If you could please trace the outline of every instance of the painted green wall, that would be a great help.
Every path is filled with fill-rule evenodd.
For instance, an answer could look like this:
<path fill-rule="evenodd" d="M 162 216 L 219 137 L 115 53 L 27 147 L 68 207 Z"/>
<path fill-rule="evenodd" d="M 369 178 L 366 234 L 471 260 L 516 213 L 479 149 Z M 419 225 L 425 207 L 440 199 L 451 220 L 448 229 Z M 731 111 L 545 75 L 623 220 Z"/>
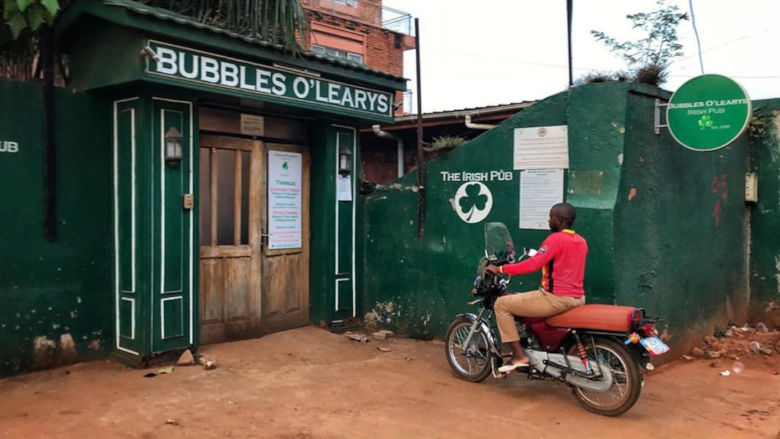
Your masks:
<path fill-rule="evenodd" d="M 652 315 L 666 318 L 667 331 L 674 344 L 705 325 L 728 308 L 744 309 L 747 300 L 746 253 L 748 214 L 742 195 L 750 148 L 744 139 L 723 151 L 695 154 L 673 142 L 667 132 L 657 137 L 653 131 L 654 98 L 668 98 L 668 94 L 651 87 L 632 84 L 607 83 L 577 87 L 546 99 L 428 165 L 425 238 L 416 238 L 417 214 L 414 172 L 365 199 L 364 318 L 418 337 L 441 336 L 456 313 L 468 310 L 466 303 L 482 248 L 484 222 L 502 222 L 508 225 L 517 247 L 537 247 L 549 232 L 518 229 L 519 196 L 519 171 L 512 170 L 513 128 L 568 124 L 570 148 L 570 168 L 565 177 L 566 200 L 579 208 L 575 229 L 588 240 L 590 249 L 585 280 L 588 303 L 628 304 L 646 307 Z M 449 202 L 462 182 L 442 182 L 441 171 L 485 172 L 493 170 L 511 171 L 513 180 L 485 182 L 494 196 L 493 210 L 482 223 L 468 224 L 458 219 Z M 513 278 L 512 289 L 518 292 L 537 288 L 539 275 Z M 722 178 L 731 198 L 725 198 L 721 189 L 713 193 L 713 178 Z M 713 208 L 719 202 L 718 225 L 714 223 Z"/>
<path fill-rule="evenodd" d="M 619 195 L 615 211 L 615 228 L 614 267 L 617 302 L 647 308 L 653 315 L 663 316 L 669 342 L 679 349 L 687 350 L 689 342 L 711 333 L 715 324 L 723 325 L 729 320 L 744 322 L 749 299 L 748 254 L 750 209 L 744 201 L 744 174 L 749 171 L 750 143 L 747 133 L 725 148 L 711 152 L 692 151 L 677 144 L 665 128 L 656 136 L 646 122 L 653 120 L 654 96 L 630 92 L 627 97 L 626 135 Z"/>
<path fill-rule="evenodd" d="M 111 161 L 109 104 L 99 98 L 57 89 L 57 217 L 58 239 L 53 242 L 46 241 L 43 234 L 44 207 L 43 153 L 44 155 L 42 89 L 35 84 L 0 81 L 0 139 L 19 142 L 19 153 L 0 153 L 0 313 L 0 374 L 45 367 L 71 361 L 105 356 L 113 340 L 113 320 L 111 220 Z"/>
<path fill-rule="evenodd" d="M 753 102 L 754 112 L 761 114 L 765 127 L 752 138 L 752 170 L 758 174 L 758 202 L 751 207 L 752 213 L 751 232 L 752 236 L 750 257 L 751 265 L 750 281 L 751 291 L 751 314 L 754 321 L 763 320 L 767 305 L 771 302 L 780 305 L 780 231 L 780 141 L 778 130 L 780 119 L 780 98 Z"/>

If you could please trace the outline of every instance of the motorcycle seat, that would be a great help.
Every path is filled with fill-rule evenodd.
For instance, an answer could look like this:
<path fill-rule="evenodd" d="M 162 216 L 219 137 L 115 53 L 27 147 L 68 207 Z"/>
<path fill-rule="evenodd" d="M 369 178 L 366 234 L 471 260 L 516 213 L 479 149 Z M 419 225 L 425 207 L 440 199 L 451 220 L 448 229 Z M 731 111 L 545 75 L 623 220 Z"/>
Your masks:
<path fill-rule="evenodd" d="M 632 316 L 636 309 L 635 307 L 610 305 L 592 304 L 574 308 L 565 312 L 545 319 L 548 325 L 556 327 L 564 327 L 576 329 L 586 329 L 613 332 L 626 333 L 631 330 L 631 326 Z"/>

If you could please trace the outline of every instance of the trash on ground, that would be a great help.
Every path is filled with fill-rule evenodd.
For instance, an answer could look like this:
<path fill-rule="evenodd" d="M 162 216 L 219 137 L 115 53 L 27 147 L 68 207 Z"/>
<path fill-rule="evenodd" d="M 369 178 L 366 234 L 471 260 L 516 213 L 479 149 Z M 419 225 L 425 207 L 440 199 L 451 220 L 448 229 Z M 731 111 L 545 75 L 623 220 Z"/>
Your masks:
<path fill-rule="evenodd" d="M 688 355 L 682 355 L 681 358 L 682 359 L 687 362 L 689 362 L 693 361 L 694 358 Z"/>
<path fill-rule="evenodd" d="M 416 359 L 415 357 L 408 357 L 404 359 L 406 360 L 405 361 L 409 362 Z"/>
<path fill-rule="evenodd" d="M 768 333 L 769 331 L 768 327 L 762 322 L 759 322 L 756 326 L 757 330 L 762 333 Z"/>
<path fill-rule="evenodd" d="M 371 335 L 374 340 L 383 341 L 389 338 L 393 337 L 394 334 L 393 331 L 385 330 L 382 330 L 375 332 Z"/>
<path fill-rule="evenodd" d="M 345 333 L 343 335 L 351 340 L 365 344 L 369 342 L 369 341 L 368 337 L 364 334 L 357 333 L 349 331 Z"/>
<path fill-rule="evenodd" d="M 720 375 L 726 377 L 730 376 L 730 371 L 726 370 L 721 372 L 720 371 Z"/>
<path fill-rule="evenodd" d="M 386 352 L 385 353 L 393 351 L 389 348 L 383 347 L 379 346 L 381 347 L 377 347 L 377 351 L 378 350 L 382 352 Z"/>
<path fill-rule="evenodd" d="M 756 341 L 751 341 L 749 345 L 751 350 L 756 353 L 761 353 L 761 348 L 760 343 L 759 343 Z"/>
<path fill-rule="evenodd" d="M 745 368 L 744 364 L 740 362 L 737 361 L 732 364 L 731 369 L 734 373 L 738 374 L 744 372 Z"/>
<path fill-rule="evenodd" d="M 711 351 L 707 350 L 709 351 L 704 351 L 704 358 L 709 359 L 715 359 L 720 357 L 721 355 L 721 353 L 717 351 Z"/>
<path fill-rule="evenodd" d="M 179 358 L 177 362 L 178 367 L 179 366 L 185 366 L 194 365 L 196 364 L 195 359 L 192 353 L 189 349 L 185 349 L 184 351 Z"/>
<path fill-rule="evenodd" d="M 179 422 L 173 419 L 167 419 L 165 423 L 167 425 L 178 426 L 180 425 Z"/>
<path fill-rule="evenodd" d="M 161 368 L 157 373 L 161 375 L 166 374 L 172 374 L 174 370 L 174 368 L 173 366 L 169 366 L 167 367 Z"/>
<path fill-rule="evenodd" d="M 215 361 L 211 360 L 209 360 L 206 358 L 201 356 L 198 360 L 199 364 L 203 366 L 205 370 L 209 370 L 216 369 L 217 365 Z"/>

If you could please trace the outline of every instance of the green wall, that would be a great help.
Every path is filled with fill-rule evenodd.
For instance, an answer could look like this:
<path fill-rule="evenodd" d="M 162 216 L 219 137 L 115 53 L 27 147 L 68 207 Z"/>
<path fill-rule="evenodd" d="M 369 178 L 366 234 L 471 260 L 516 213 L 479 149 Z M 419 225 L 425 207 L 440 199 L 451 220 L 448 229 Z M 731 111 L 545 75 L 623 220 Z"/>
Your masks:
<path fill-rule="evenodd" d="M 744 199 L 745 173 L 749 171 L 750 144 L 748 134 L 744 134 L 731 145 L 713 152 L 700 152 L 687 149 L 676 143 L 665 128 L 656 136 L 646 122 L 653 120 L 654 95 L 631 93 L 627 95 L 626 135 L 619 195 L 615 211 L 614 271 L 617 280 L 615 288 L 618 303 L 644 307 L 653 314 L 664 318 L 668 340 L 679 349 L 687 349 L 688 343 L 712 332 L 714 324 L 724 325 L 728 320 L 744 322 L 749 299 L 748 254 L 750 209 Z"/>
<path fill-rule="evenodd" d="M 98 98 L 57 89 L 57 239 L 51 243 L 43 237 L 44 197 L 43 163 L 44 147 L 42 89 L 35 84 L 0 81 L 0 140 L 19 142 L 19 153 L 0 153 L 0 374 L 43 367 L 81 359 L 105 356 L 112 341 L 113 303 L 112 287 L 111 176 L 110 117 L 109 105 Z"/>
<path fill-rule="evenodd" d="M 767 306 L 771 301 L 780 306 L 780 232 L 780 158 L 780 140 L 778 136 L 778 121 L 780 121 L 780 99 L 773 99 L 753 102 L 754 114 L 762 115 L 763 128 L 757 131 L 752 140 L 753 155 L 751 164 L 754 172 L 758 173 L 758 203 L 752 206 L 751 235 L 752 233 L 750 258 L 751 262 L 750 284 L 751 296 L 751 316 L 755 322 L 764 320 Z"/>
<path fill-rule="evenodd" d="M 425 236 L 417 239 L 415 176 L 414 172 L 365 198 L 364 319 L 419 337 L 442 336 L 455 313 L 468 311 L 469 293 L 483 246 L 483 222 L 503 222 L 509 227 L 517 247 L 537 247 L 549 232 L 519 229 L 519 171 L 512 171 L 513 129 L 523 127 L 569 125 L 570 168 L 565 177 L 566 200 L 579 208 L 575 229 L 588 240 L 590 249 L 585 280 L 588 303 L 628 304 L 645 307 L 650 314 L 667 319 L 663 325 L 674 345 L 722 315 L 739 313 L 747 304 L 746 259 L 749 215 L 742 196 L 749 151 L 747 136 L 727 149 L 710 153 L 694 153 L 675 143 L 666 132 L 655 136 L 653 129 L 654 98 L 668 98 L 669 94 L 651 87 L 634 84 L 607 83 L 577 87 L 547 98 L 428 165 Z M 513 180 L 484 182 L 493 193 L 493 209 L 482 223 L 467 224 L 457 217 L 449 202 L 462 182 L 442 182 L 441 171 L 485 172 L 493 170 L 511 171 Z M 513 278 L 511 287 L 515 292 L 537 288 L 538 275 Z M 716 202 L 719 206 L 717 226 L 712 213 Z M 713 177 L 718 179 L 718 190 L 713 194 Z"/>

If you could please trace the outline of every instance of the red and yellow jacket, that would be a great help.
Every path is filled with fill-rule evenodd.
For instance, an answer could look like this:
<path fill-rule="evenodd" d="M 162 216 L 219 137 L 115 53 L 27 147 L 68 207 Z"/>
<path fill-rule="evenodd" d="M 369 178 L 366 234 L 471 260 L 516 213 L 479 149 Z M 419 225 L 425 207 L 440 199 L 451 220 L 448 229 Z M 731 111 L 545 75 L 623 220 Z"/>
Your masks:
<path fill-rule="evenodd" d="M 588 251 L 587 241 L 572 230 L 567 229 L 560 232 L 551 234 L 542 244 L 536 255 L 522 262 L 502 266 L 499 272 L 511 275 L 519 275 L 530 274 L 542 269 L 542 283 L 541 288 L 548 292 L 559 296 L 574 297 L 580 297 L 584 295 L 583 282 L 586 258 Z"/>

